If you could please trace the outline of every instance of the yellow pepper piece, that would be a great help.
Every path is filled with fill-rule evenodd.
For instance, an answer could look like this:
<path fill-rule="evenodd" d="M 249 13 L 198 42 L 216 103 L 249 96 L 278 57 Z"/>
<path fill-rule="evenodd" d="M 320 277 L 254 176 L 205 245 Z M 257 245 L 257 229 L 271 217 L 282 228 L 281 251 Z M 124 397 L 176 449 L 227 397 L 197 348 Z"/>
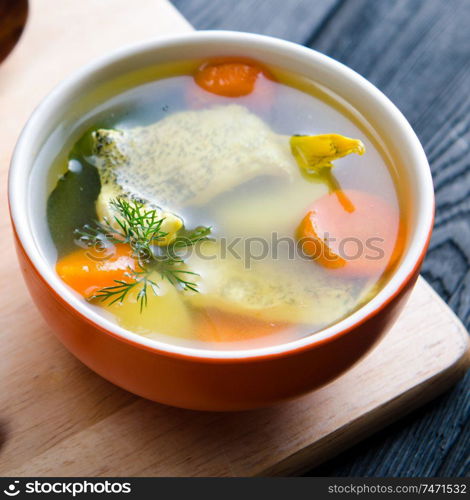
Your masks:
<path fill-rule="evenodd" d="M 326 135 L 308 136 L 291 136 L 290 141 L 291 151 L 300 168 L 308 172 L 317 171 L 325 167 L 332 168 L 334 160 L 341 158 L 352 153 L 363 155 L 365 152 L 364 144 L 359 139 L 353 139 L 337 134 L 324 134 Z"/>
<path fill-rule="evenodd" d="M 190 338 L 192 328 L 190 314 L 181 295 L 171 283 L 162 279 L 158 273 L 154 272 L 148 278 L 159 286 L 155 291 L 149 285 L 147 292 L 147 305 L 140 310 L 138 296 L 141 286 L 137 286 L 127 294 L 123 301 L 112 303 L 108 302 L 96 302 L 109 312 L 113 314 L 120 325 L 130 331 L 152 338 L 161 338 L 161 334 L 176 337 Z"/>

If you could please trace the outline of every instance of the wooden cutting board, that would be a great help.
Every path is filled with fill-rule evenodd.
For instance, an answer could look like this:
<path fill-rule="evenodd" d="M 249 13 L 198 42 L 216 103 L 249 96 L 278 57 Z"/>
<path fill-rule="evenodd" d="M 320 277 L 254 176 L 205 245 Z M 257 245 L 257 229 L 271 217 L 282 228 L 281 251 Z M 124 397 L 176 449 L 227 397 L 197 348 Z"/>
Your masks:
<path fill-rule="evenodd" d="M 442 392 L 458 379 L 469 365 L 467 333 L 457 318 L 423 279 L 419 280 L 408 304 L 393 329 L 373 352 L 344 376 L 320 390 L 290 403 L 264 410 L 232 414 L 200 413 L 165 407 L 134 396 L 112 385 L 89 370 L 69 354 L 53 336 L 32 303 L 21 278 L 14 253 L 6 206 L 6 182 L 8 163 L 20 129 L 39 100 L 61 79 L 89 60 L 121 45 L 163 34 L 189 31 L 191 27 L 166 0 L 141 0 L 137 3 L 126 0 L 32 0 L 29 20 L 23 36 L 12 54 L 0 67 L 0 110 L 1 236 L 0 243 L 1 261 L 0 374 L 2 385 L 0 396 L 0 476 L 152 476 L 242 476 L 297 473 L 327 459 Z"/>

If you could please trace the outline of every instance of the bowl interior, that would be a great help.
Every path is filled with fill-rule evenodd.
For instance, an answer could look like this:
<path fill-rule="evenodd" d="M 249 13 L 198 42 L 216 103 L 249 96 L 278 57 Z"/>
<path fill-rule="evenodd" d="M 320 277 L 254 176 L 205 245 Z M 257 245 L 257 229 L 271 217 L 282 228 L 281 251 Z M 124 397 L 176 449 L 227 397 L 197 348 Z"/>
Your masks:
<path fill-rule="evenodd" d="M 318 342 L 348 329 L 376 311 L 399 290 L 418 262 L 428 240 L 433 218 L 433 188 L 428 164 L 420 143 L 407 121 L 390 101 L 371 84 L 350 69 L 323 55 L 295 44 L 264 36 L 226 32 L 200 32 L 182 36 L 161 39 L 129 47 L 93 63 L 81 70 L 58 86 L 35 111 L 21 135 L 12 161 L 9 191 L 12 218 L 21 243 L 35 266 L 50 286 L 74 308 L 106 331 L 151 348 L 191 356 L 217 358 L 241 358 L 277 354 Z M 324 91 L 334 94 L 336 99 L 341 99 L 359 113 L 361 121 L 368 123 L 376 141 L 398 171 L 408 230 L 407 245 L 400 264 L 383 289 L 371 301 L 343 320 L 313 335 L 281 345 L 245 350 L 220 351 L 167 344 L 128 332 L 94 311 L 80 300 L 56 275 L 47 259 L 48 246 L 46 219 L 47 175 L 44 169 L 32 169 L 41 154 L 46 162 L 56 152 L 52 144 L 58 141 L 70 141 L 74 130 L 80 130 L 86 118 L 86 112 L 98 105 L 111 92 L 118 92 L 127 88 L 132 74 L 138 71 L 152 79 L 152 67 L 181 60 L 208 58 L 221 55 L 247 55 L 264 63 L 313 80 Z"/>

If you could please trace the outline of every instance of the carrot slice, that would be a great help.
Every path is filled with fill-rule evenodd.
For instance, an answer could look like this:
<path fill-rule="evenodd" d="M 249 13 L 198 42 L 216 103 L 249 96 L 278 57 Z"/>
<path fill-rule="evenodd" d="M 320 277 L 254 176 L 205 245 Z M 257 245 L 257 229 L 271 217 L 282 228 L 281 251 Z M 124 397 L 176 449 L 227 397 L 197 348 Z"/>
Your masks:
<path fill-rule="evenodd" d="M 97 252 L 90 249 L 79 249 L 59 260 L 56 265 L 56 271 L 63 281 L 76 291 L 86 298 L 90 298 L 99 290 L 103 288 L 116 285 L 115 280 L 126 280 L 129 270 L 135 270 L 137 265 L 129 246 L 124 244 L 117 244 L 109 249 L 105 252 Z"/>
<path fill-rule="evenodd" d="M 251 94 L 255 88 L 258 78 L 264 77 L 272 79 L 271 75 L 263 68 L 253 61 L 242 59 L 225 58 L 223 59 L 215 59 L 200 66 L 194 76 L 194 80 L 200 87 L 209 92 L 226 97 L 239 97 Z"/>
<path fill-rule="evenodd" d="M 196 319 L 196 338 L 203 341 L 210 342 L 230 342 L 247 340 L 259 338 L 275 333 L 277 333 L 286 327 L 286 325 L 280 324 L 275 324 L 253 318 L 240 316 L 220 311 L 214 309 L 212 310 L 199 310 L 195 313 Z"/>
<path fill-rule="evenodd" d="M 275 87 L 275 80 L 269 71 L 258 63 L 249 59 L 229 57 L 216 58 L 202 64 L 196 71 L 192 80 L 188 85 L 187 94 L 188 105 L 192 108 L 198 109 L 217 104 L 226 104 L 228 99 L 236 99 L 251 109 L 262 112 L 270 108 L 274 99 Z"/>
<path fill-rule="evenodd" d="M 363 192 L 347 189 L 343 194 L 350 200 L 352 209 L 346 210 L 336 192 L 323 196 L 313 203 L 297 229 L 297 237 L 304 253 L 325 267 L 350 276 L 379 276 L 397 261 L 403 249 L 404 243 L 403 227 L 401 226 L 398 210 L 379 197 Z"/>

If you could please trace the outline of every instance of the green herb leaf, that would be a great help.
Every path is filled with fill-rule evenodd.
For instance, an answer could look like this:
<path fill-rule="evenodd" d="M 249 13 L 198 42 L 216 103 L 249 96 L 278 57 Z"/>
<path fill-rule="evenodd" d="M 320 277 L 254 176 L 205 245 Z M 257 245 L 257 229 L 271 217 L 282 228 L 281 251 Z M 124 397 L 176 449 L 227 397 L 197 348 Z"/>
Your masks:
<path fill-rule="evenodd" d="M 75 239 L 74 232 L 75 228 L 91 223 L 96 219 L 95 202 L 99 194 L 100 188 L 100 180 L 96 168 L 86 163 L 73 159 L 78 167 L 76 171 L 68 170 L 60 179 L 49 197 L 47 205 L 47 218 L 51 236 L 60 256 L 67 254 L 75 248 Z"/>

